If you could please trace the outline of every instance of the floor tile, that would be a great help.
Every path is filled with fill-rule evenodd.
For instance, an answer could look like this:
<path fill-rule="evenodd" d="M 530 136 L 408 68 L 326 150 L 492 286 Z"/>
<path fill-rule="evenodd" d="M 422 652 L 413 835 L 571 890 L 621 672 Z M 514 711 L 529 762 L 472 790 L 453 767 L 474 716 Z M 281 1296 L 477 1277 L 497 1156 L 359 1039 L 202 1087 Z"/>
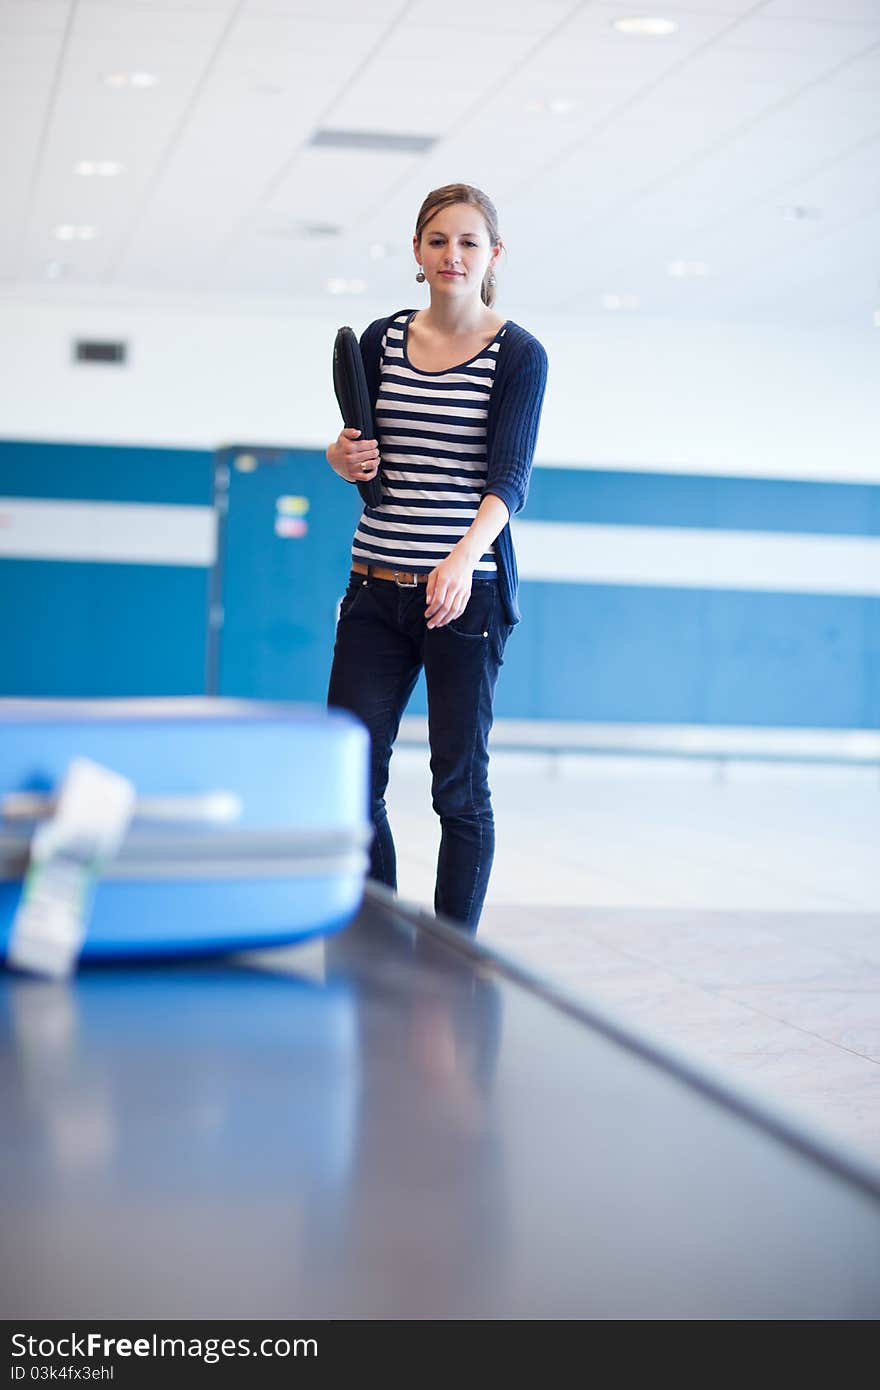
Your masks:
<path fill-rule="evenodd" d="M 519 757 L 492 761 L 498 850 L 479 936 L 484 943 L 573 995 L 780 1106 L 796 1113 L 880 1163 L 880 781 L 738 770 L 722 777 L 673 769 L 616 768 L 605 759 Z M 439 827 L 431 807 L 427 753 L 409 749 L 393 771 L 388 800 L 397 843 L 401 895 L 426 906 L 432 902 Z"/>
<path fill-rule="evenodd" d="M 875 980 L 874 990 L 856 990 L 824 989 L 811 991 L 773 988 L 747 989 L 733 987 L 722 990 L 724 997 L 743 1004 L 767 1017 L 792 1024 L 843 1049 L 880 1063 L 880 984 Z"/>

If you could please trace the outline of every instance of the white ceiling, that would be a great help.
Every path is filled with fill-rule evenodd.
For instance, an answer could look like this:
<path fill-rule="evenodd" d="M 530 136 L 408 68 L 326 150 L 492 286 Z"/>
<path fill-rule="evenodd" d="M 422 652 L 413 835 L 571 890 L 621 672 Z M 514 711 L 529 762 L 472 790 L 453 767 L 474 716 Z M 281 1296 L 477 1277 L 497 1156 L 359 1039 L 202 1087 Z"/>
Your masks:
<path fill-rule="evenodd" d="M 0 223 L 0 285 L 14 294 L 139 292 L 206 301 L 326 302 L 330 277 L 355 277 L 390 308 L 414 299 L 409 240 L 418 206 L 427 189 L 459 178 L 486 188 L 498 205 L 507 248 L 505 301 L 570 316 L 605 313 L 870 325 L 880 307 L 880 0 L 479 0 L 449 5 L 433 0 L 0 0 L 0 173 L 5 211 Z M 433 136 L 438 141 L 429 153 L 363 152 L 309 145 L 317 128 Z M 612 28 L 612 20 L 636 14 L 675 19 L 677 32 L 662 38 L 627 38 Z M 107 87 L 106 73 L 152 71 L 160 80 L 144 90 Z M 83 178 L 73 166 L 85 160 L 118 160 L 125 168 L 117 178 Z M 59 241 L 54 230 L 61 223 L 95 226 L 91 241 Z M 668 265 L 679 260 L 705 263 L 705 275 L 671 276 Z M 308 222 L 339 227 L 336 235 L 304 236 Z M 571 103 L 564 115 L 539 108 L 550 101 Z M 375 242 L 389 248 L 382 260 L 369 254 Z"/>

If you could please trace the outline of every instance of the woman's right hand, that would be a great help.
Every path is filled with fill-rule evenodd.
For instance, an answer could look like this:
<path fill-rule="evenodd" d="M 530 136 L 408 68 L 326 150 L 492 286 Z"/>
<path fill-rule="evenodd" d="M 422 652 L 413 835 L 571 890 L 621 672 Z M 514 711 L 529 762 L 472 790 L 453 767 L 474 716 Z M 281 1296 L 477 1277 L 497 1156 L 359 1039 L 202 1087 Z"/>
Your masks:
<path fill-rule="evenodd" d="M 351 483 L 365 482 L 375 477 L 379 469 L 380 457 L 376 439 L 360 440 L 360 431 L 352 428 L 345 428 L 340 433 L 336 440 L 327 447 L 326 456 L 330 465 L 339 476 Z"/>

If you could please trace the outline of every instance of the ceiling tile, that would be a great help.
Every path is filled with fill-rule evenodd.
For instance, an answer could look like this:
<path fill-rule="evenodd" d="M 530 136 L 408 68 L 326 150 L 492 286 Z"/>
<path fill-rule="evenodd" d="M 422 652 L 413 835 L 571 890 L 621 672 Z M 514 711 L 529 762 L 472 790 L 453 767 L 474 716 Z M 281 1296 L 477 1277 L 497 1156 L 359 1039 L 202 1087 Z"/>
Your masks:
<path fill-rule="evenodd" d="M 229 40 L 237 53 L 252 47 L 265 49 L 274 47 L 280 51 L 290 51 L 332 61 L 336 58 L 344 58 L 351 53 L 368 54 L 380 41 L 382 30 L 376 24 L 364 19 L 350 20 L 343 24 L 325 18 L 289 18 L 272 14 L 245 12 L 238 17 L 231 30 Z"/>
<path fill-rule="evenodd" d="M 341 24 L 354 19 L 362 21 L 367 20 L 374 24 L 389 22 L 408 10 L 407 0 L 243 0 L 242 13 L 263 16 L 280 16 L 294 20 L 314 18 Z"/>
<path fill-rule="evenodd" d="M 768 0 L 761 12 L 770 19 L 782 21 L 796 19 L 838 24 L 877 24 L 878 10 L 877 0 Z"/>
<path fill-rule="evenodd" d="M 737 24 L 739 11 L 729 5 L 714 10 L 699 4 L 675 11 L 677 27 L 675 32 L 661 36 L 639 36 L 621 33 L 614 29 L 614 22 L 626 15 L 640 14 L 644 11 L 631 3 L 623 13 L 618 5 L 603 3 L 589 3 L 580 8 L 565 27 L 563 36 L 575 39 L 591 38 L 594 42 L 607 45 L 608 55 L 621 55 L 621 61 L 629 61 L 627 55 L 651 54 L 662 55 L 664 62 L 674 61 L 694 48 Z"/>
<path fill-rule="evenodd" d="M 706 14 L 735 17 L 753 9 L 762 0 L 664 0 L 660 8 L 664 13 L 677 14 L 681 12 Z M 623 11 L 629 14 L 641 13 L 645 7 L 641 7 L 632 0 L 602 0 L 602 8 L 619 12 Z M 646 7 L 652 9 L 658 7 Z"/>
<path fill-rule="evenodd" d="M 5 0 L 0 7 L 0 36 L 13 35 L 63 34 L 73 10 L 73 0 Z"/>
<path fill-rule="evenodd" d="M 0 7 L 0 122 L 15 134 L 3 152 L 0 174 L 12 213 L 0 228 L 0 282 L 46 287 L 45 264 L 64 260 L 70 286 L 108 284 L 147 292 L 323 303 L 331 274 L 368 280 L 371 295 L 419 302 L 409 242 L 418 208 L 428 189 L 457 179 L 479 184 L 496 200 L 508 249 L 503 270 L 505 305 L 552 305 L 562 313 L 600 315 L 603 292 L 638 292 L 642 313 L 747 316 L 749 312 L 833 315 L 860 309 L 867 272 L 877 275 L 877 229 L 871 213 L 880 158 L 880 0 L 670 0 L 660 8 L 680 22 L 677 33 L 658 41 L 626 39 L 610 27 L 614 18 L 639 11 L 627 0 L 510 0 L 506 6 L 441 9 L 425 0 L 14 0 Z M 438 135 L 436 148 L 419 157 L 361 155 L 309 147 L 310 134 L 319 126 Z M 149 90 L 110 90 L 101 76 L 117 69 L 155 70 L 161 81 Z M 126 166 L 119 179 L 81 179 L 71 171 L 74 160 L 117 158 Z M 703 284 L 668 276 L 668 257 L 713 260 Z M 61 244 L 53 234 L 59 221 L 95 223 L 93 242 Z M 340 235 L 309 242 L 298 233 L 305 221 L 340 225 Z M 821 208 L 821 217 L 786 223 L 783 208 Z M 388 242 L 393 252 L 382 262 L 370 258 L 370 241 Z"/>
<path fill-rule="evenodd" d="M 137 56 L 135 46 L 141 42 L 162 39 L 169 43 L 176 42 L 184 46 L 191 43 L 208 41 L 221 35 L 235 4 L 222 0 L 208 6 L 134 4 L 121 0 L 78 0 L 74 15 L 74 37 L 81 42 L 91 39 L 121 39 L 133 46 L 133 61 Z"/>
<path fill-rule="evenodd" d="M 873 25 L 846 25 L 808 20 L 787 20 L 772 17 L 762 12 L 746 18 L 728 35 L 718 40 L 722 46 L 740 49 L 750 48 L 773 52 L 820 53 L 830 59 L 841 60 L 855 55 L 880 40 L 880 14 Z"/>
<path fill-rule="evenodd" d="M 503 13 L 496 6 L 472 5 L 465 15 L 456 7 L 444 9 L 433 0 L 415 0 L 407 9 L 406 20 L 417 26 L 460 30 L 465 40 L 469 34 L 488 31 L 495 38 L 501 33 L 508 35 L 521 32 L 534 36 L 550 31 L 580 9 L 581 0 L 520 0 L 505 0 Z"/>

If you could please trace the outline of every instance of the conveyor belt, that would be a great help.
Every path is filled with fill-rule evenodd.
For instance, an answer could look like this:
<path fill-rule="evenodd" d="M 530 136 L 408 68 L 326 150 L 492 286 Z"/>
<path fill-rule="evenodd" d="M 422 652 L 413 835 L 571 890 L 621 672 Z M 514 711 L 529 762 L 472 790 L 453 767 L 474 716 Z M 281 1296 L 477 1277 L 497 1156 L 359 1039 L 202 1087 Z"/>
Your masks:
<path fill-rule="evenodd" d="M 70 985 L 0 976 L 0 1151 L 4 1173 L 0 1234 L 4 1254 L 0 1313 L 7 1318 L 597 1318 L 874 1319 L 880 1314 L 880 1183 L 868 1166 L 762 1109 L 698 1069 L 665 1057 L 614 1019 L 579 1007 L 467 940 L 371 891 L 356 921 L 337 936 L 280 952 L 210 964 L 83 969 Z"/>

